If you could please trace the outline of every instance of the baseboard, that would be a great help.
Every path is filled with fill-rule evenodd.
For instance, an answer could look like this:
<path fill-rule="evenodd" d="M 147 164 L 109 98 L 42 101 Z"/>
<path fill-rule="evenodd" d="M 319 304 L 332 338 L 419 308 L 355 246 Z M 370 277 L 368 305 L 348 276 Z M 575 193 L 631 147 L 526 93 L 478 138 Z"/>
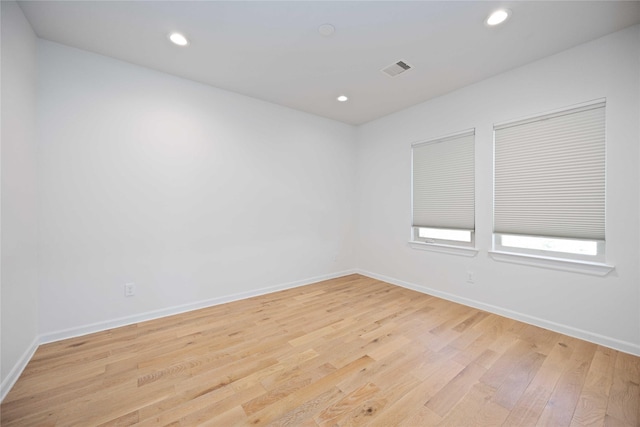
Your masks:
<path fill-rule="evenodd" d="M 40 335 L 39 340 L 39 344 L 44 344 L 85 335 L 150 320 L 231 302 L 284 290 L 290 289 L 356 273 L 356 270 L 346 270 L 339 272 L 331 273 L 300 280 L 258 289 L 195 302 L 166 308 L 133 315 L 52 332 Z"/>
<path fill-rule="evenodd" d="M 2 402 L 16 382 L 39 346 L 39 345 L 93 333 L 150 320 L 230 302 L 303 286 L 356 273 L 355 269 L 336 272 L 272 286 L 191 303 L 166 308 L 110 320 L 43 334 L 35 337 L 33 342 L 0 385 L 0 402 Z"/>
<path fill-rule="evenodd" d="M 402 287 L 472 307 L 537 326 L 573 337 L 611 348 L 640 357 L 640 345 L 605 336 L 532 316 L 497 306 L 487 304 L 445 292 L 422 286 L 379 274 L 359 269 L 356 269 L 356 273 Z"/>
<path fill-rule="evenodd" d="M 217 305 L 294 288 L 357 273 L 355 269 L 340 271 L 273 286 L 190 303 L 119 318 L 48 333 L 37 336 L 18 362 L 11 370 L 8 375 L 0 384 L 0 403 L 4 399 L 14 385 L 40 345 L 66 339 L 137 323 Z"/>
<path fill-rule="evenodd" d="M 40 344 L 48 343 L 102 331 L 144 321 L 150 320 L 230 302 L 303 286 L 352 274 L 359 274 L 419 292 L 462 304 L 564 334 L 635 355 L 640 356 L 640 345 L 608 337 L 535 317 L 500 307 L 487 304 L 379 274 L 359 269 L 353 269 L 328 274 L 282 284 L 210 299 L 101 322 L 44 334 L 36 337 L 20 359 L 0 385 L 0 402 L 4 399 L 17 380 L 37 349 Z"/>
<path fill-rule="evenodd" d="M 0 401 L 1 403 L 14 385 L 35 353 L 39 345 L 39 338 L 37 335 L 32 342 L 11 370 L 5 379 L 0 383 Z"/>

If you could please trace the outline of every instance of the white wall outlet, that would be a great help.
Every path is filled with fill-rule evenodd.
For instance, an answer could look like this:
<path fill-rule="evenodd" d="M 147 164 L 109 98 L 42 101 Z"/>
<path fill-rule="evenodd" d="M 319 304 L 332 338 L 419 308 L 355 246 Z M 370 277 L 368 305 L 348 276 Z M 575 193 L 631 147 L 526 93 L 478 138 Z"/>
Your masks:
<path fill-rule="evenodd" d="M 474 273 L 472 271 L 468 271 L 467 274 L 467 283 L 471 283 L 471 284 L 475 283 L 474 280 Z"/>
<path fill-rule="evenodd" d="M 128 283 L 124 285 L 124 292 L 126 297 L 134 296 L 136 290 L 135 283 Z"/>

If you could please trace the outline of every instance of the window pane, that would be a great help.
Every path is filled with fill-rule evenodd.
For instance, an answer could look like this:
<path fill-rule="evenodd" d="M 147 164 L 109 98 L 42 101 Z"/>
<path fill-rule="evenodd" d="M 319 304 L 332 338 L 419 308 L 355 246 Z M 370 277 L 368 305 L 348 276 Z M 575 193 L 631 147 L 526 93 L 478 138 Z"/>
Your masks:
<path fill-rule="evenodd" d="M 562 239 L 541 237 L 523 236 L 501 235 L 501 243 L 503 246 L 527 249 L 561 252 L 568 253 L 586 255 L 597 255 L 597 241 L 585 241 Z"/>
<path fill-rule="evenodd" d="M 471 242 L 471 232 L 464 230 L 450 230 L 444 229 L 422 228 L 418 228 L 418 237 L 422 238 L 431 239 L 449 240 L 454 241 L 467 242 Z"/>

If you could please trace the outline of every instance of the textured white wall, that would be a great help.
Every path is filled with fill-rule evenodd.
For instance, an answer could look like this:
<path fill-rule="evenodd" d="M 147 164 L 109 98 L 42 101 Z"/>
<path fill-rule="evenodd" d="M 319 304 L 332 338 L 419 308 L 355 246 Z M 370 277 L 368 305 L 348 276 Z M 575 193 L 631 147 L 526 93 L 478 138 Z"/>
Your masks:
<path fill-rule="evenodd" d="M 358 223 L 357 266 L 364 271 L 374 273 L 475 303 L 494 307 L 532 321 L 574 332 L 633 351 L 640 351 L 639 304 L 639 183 L 638 164 L 639 146 L 640 26 L 635 26 L 464 88 L 452 93 L 364 125 L 358 131 Z M 495 123 L 565 107 L 600 98 L 607 98 L 607 258 L 617 268 L 605 278 L 497 262 L 488 257 L 487 251 L 491 246 L 492 214 L 492 127 Z M 410 175 L 411 143 L 469 129 L 476 128 L 476 240 L 480 253 L 473 258 L 410 249 L 407 244 L 410 234 Z M 476 284 L 466 284 L 466 271 L 474 271 Z"/>
<path fill-rule="evenodd" d="M 36 107 L 37 39 L 16 2 L 1 1 L 1 195 L 1 338 L 1 378 L 4 383 L 11 372 L 29 353 L 37 336 L 38 268 L 37 180 L 36 163 Z"/>
<path fill-rule="evenodd" d="M 40 332 L 44 334 L 152 311 L 334 273 L 353 267 L 355 128 L 349 126 L 44 40 L 39 41 L 40 93 L 38 109 L 41 186 L 41 259 Z M 137 284 L 137 296 L 125 299 L 122 286 L 129 281 Z"/>

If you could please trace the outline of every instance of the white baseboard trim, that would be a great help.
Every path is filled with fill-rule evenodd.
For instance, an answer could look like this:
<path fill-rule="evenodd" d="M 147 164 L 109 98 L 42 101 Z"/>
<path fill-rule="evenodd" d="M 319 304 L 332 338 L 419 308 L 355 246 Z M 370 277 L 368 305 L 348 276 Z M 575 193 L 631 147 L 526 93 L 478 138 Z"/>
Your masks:
<path fill-rule="evenodd" d="M 640 357 L 640 345 L 630 342 L 617 339 L 539 318 L 522 313 L 451 294 L 390 277 L 356 268 L 356 273 L 415 291 L 444 299 L 520 321 L 573 337 L 611 348 Z"/>
<path fill-rule="evenodd" d="M 1 403 L 12 388 L 40 345 L 66 339 L 137 323 L 217 305 L 267 294 L 287 289 L 299 287 L 356 273 L 355 269 L 327 274 L 268 287 L 253 290 L 166 308 L 91 324 L 43 334 L 36 337 L 33 342 L 0 385 L 0 401 Z"/>
<path fill-rule="evenodd" d="M 37 335 L 32 342 L 5 378 L 0 385 L 0 402 L 2 402 L 8 393 L 15 384 L 18 379 L 33 356 L 39 346 L 39 338 Z"/>
<path fill-rule="evenodd" d="M 302 286 L 347 275 L 356 273 L 355 269 L 317 276 L 305 279 L 239 293 L 194 302 L 177 306 L 170 307 L 129 316 L 114 319 L 61 330 L 40 335 L 40 344 L 44 344 L 85 335 L 150 320 L 231 302 Z"/>

